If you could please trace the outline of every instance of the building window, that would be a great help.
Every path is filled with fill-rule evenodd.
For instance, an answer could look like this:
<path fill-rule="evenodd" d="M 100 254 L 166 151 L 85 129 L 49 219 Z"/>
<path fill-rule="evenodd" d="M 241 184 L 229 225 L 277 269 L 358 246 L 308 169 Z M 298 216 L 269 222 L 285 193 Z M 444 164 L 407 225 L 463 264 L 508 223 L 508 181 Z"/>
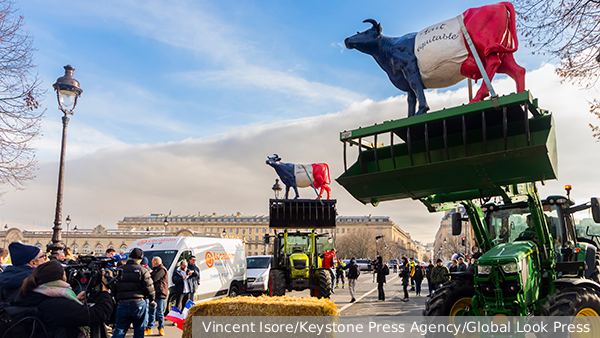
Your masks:
<path fill-rule="evenodd" d="M 104 249 L 102 245 L 101 244 L 97 244 L 95 248 L 95 254 L 100 254 L 104 253 Z"/>
<path fill-rule="evenodd" d="M 210 228 L 210 232 L 213 232 L 213 228 Z"/>
<path fill-rule="evenodd" d="M 239 228 L 236 228 L 236 234 L 239 234 Z"/>
<path fill-rule="evenodd" d="M 242 234 L 245 234 L 246 233 L 246 229 L 244 229 L 246 228 L 242 229 Z"/>
<path fill-rule="evenodd" d="M 262 231 L 262 233 L 265 233 L 265 228 L 263 228 Z"/>
<path fill-rule="evenodd" d="M 89 244 L 85 244 L 83 247 L 82 253 L 85 254 L 89 254 L 91 252 L 91 248 Z"/>
<path fill-rule="evenodd" d="M 253 233 L 252 232 L 252 228 L 249 229 L 249 234 Z"/>
<path fill-rule="evenodd" d="M 233 228 L 230 228 L 229 232 L 232 233 L 233 233 Z"/>
<path fill-rule="evenodd" d="M 127 245 L 123 244 L 122 246 L 121 244 L 120 251 L 124 253 L 127 249 Z"/>
<path fill-rule="evenodd" d="M 345 228 L 342 228 L 342 233 L 345 233 Z"/>
<path fill-rule="evenodd" d="M 79 250 L 79 248 L 77 244 L 73 244 L 71 247 L 72 253 L 77 253 Z"/>

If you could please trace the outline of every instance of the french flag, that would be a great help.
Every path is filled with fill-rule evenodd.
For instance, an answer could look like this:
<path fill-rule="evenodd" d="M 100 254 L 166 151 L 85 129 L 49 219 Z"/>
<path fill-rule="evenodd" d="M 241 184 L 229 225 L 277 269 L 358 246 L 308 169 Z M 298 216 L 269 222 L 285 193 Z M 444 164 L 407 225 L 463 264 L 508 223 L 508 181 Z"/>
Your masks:
<path fill-rule="evenodd" d="M 195 303 L 189 300 L 182 311 L 174 307 L 172 309 L 164 319 L 167 320 L 174 322 L 179 329 L 183 330 L 183 326 L 188 313 L 190 308 L 195 305 Z"/>

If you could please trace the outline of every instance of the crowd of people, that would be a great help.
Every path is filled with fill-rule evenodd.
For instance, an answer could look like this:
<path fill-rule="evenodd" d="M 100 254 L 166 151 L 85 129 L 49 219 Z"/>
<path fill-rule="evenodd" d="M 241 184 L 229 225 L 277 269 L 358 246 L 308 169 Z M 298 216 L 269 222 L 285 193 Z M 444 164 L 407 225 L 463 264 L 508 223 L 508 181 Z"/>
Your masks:
<path fill-rule="evenodd" d="M 461 254 L 454 254 L 449 264 L 445 267 L 442 259 L 429 260 L 427 267 L 419 261 L 412 258 L 402 257 L 401 262 L 392 261 L 388 264 L 384 263 L 381 255 L 371 261 L 371 269 L 373 276 L 373 282 L 378 282 L 378 301 L 385 301 L 385 292 L 384 285 L 387 280 L 386 276 L 390 275 L 390 267 L 395 273 L 399 271 L 399 275 L 403 288 L 404 296 L 401 300 L 405 302 L 409 301 L 409 291 L 414 291 L 416 296 L 421 296 L 423 279 L 427 278 L 429 293 L 427 296 L 431 297 L 433 292 L 443 284 L 449 280 L 452 272 L 471 271 L 474 267 L 473 262 L 465 261 L 465 257 Z M 346 271 L 346 275 L 348 282 L 351 302 L 355 302 L 355 290 L 356 280 L 360 274 L 360 269 L 354 256 L 348 264 L 344 264 L 341 260 L 337 260 L 335 268 L 335 287 L 338 288 L 341 281 L 341 288 L 345 288 L 344 272 Z"/>
<path fill-rule="evenodd" d="M 87 302 L 85 290 L 75 293 L 68 282 L 65 270 L 66 266 L 79 263 L 78 258 L 73 256 L 68 249 L 51 255 L 46 254 L 36 247 L 16 242 L 10 244 L 8 250 L 0 248 L 0 265 L 5 265 L 10 253 L 11 264 L 4 269 L 0 268 L 0 309 L 16 308 L 35 309 L 35 315 L 47 337 L 58 337 L 71 338 L 88 337 L 93 327 L 98 329 L 102 336 L 107 336 L 107 326 L 112 328 L 112 338 L 124 337 L 130 327 L 133 327 L 134 338 L 140 338 L 152 333 L 156 324 L 158 336 L 164 336 L 164 318 L 165 302 L 169 294 L 169 274 L 160 257 L 156 256 L 152 258 L 150 268 L 148 259 L 140 248 L 133 249 L 126 260 L 118 262 L 103 271 L 101 289 L 95 296 L 93 305 Z M 192 298 L 200 280 L 200 271 L 196 265 L 196 258 L 192 255 L 188 261 L 182 260 L 171 278 L 175 286 L 176 306 L 180 309 Z M 108 281 L 115 276 L 113 267 L 121 270 L 119 279 L 112 287 Z M 109 249 L 105 252 L 104 257 L 113 257 L 116 253 L 114 249 Z M 3 328 L 13 330 L 7 336 L 17 336 L 17 329 Z"/>

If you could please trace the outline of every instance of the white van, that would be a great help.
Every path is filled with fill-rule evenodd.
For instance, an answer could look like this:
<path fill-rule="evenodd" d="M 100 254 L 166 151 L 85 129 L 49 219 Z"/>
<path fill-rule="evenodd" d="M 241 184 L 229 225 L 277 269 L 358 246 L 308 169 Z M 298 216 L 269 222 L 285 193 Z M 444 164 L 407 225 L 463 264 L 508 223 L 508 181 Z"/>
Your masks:
<path fill-rule="evenodd" d="M 200 283 L 193 298 L 196 301 L 208 300 L 229 295 L 235 296 L 246 291 L 246 260 L 244 247 L 241 239 L 229 239 L 210 237 L 154 237 L 156 238 L 140 239 L 130 245 L 126 252 L 128 255 L 135 247 L 143 250 L 144 256 L 148 258 L 150 266 L 153 257 L 160 256 L 169 274 L 169 288 L 170 294 L 165 306 L 166 313 L 170 310 L 174 303 L 172 297 L 174 285 L 172 281 L 173 273 L 183 259 L 188 260 L 192 255 L 196 257 L 196 265 L 200 271 Z"/>

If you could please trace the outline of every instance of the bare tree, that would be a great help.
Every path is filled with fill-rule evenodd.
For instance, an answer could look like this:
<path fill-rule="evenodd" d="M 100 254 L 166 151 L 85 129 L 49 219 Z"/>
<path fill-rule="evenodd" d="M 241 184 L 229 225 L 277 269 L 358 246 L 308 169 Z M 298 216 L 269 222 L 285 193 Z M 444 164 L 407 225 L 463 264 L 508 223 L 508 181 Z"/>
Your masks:
<path fill-rule="evenodd" d="M 374 258 L 376 254 L 376 250 L 375 233 L 369 229 L 365 229 L 363 228 L 341 236 L 337 243 L 336 247 L 339 257 L 349 258 L 353 257 L 358 258 Z"/>
<path fill-rule="evenodd" d="M 518 15 L 518 23 L 519 29 L 530 47 L 534 48 L 534 53 L 553 56 L 559 61 L 556 72 L 562 79 L 585 88 L 591 88 L 597 83 L 600 66 L 600 0 L 577 0 L 573 1 L 553 0 L 515 0 L 514 4 Z M 591 113 L 600 118 L 600 105 L 598 101 L 590 102 Z M 600 139 L 600 127 L 590 124 L 594 137 Z"/>
<path fill-rule="evenodd" d="M 17 189 L 22 189 L 26 181 L 33 179 L 36 166 L 35 151 L 31 146 L 32 141 L 39 135 L 43 111 L 39 112 L 39 101 L 43 93 L 39 88 L 40 83 L 36 67 L 33 63 L 34 50 L 32 46 L 32 38 L 25 29 L 23 16 L 19 15 L 13 1 L 8 0 L 0 2 L 0 185 L 10 185 Z"/>

